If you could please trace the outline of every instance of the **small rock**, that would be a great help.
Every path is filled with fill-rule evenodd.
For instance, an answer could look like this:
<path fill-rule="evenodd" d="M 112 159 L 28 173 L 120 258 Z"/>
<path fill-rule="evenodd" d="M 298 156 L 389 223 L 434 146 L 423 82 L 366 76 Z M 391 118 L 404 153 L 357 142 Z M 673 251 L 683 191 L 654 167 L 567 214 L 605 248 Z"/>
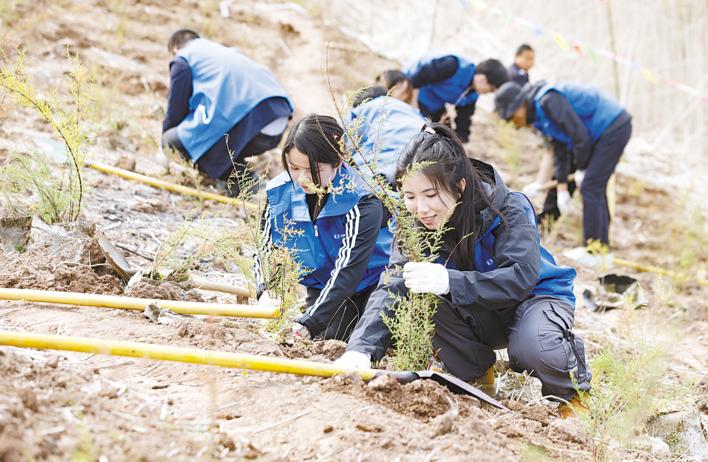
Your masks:
<path fill-rule="evenodd" d="M 373 390 L 382 391 L 389 391 L 396 388 L 400 386 L 396 380 L 392 375 L 388 374 L 383 374 L 371 380 L 368 384 L 368 387 Z"/>
<path fill-rule="evenodd" d="M 382 427 L 378 425 L 372 425 L 360 423 L 356 424 L 356 429 L 363 432 L 375 433 L 379 433 L 383 432 L 383 427 Z"/>
<path fill-rule="evenodd" d="M 323 429 L 323 433 L 331 433 L 334 429 L 335 428 L 331 425 L 326 425 Z"/>
<path fill-rule="evenodd" d="M 671 450 L 669 446 L 665 441 L 660 438 L 656 437 L 648 437 L 650 444 L 650 451 L 653 456 L 659 459 L 669 459 L 671 456 Z"/>

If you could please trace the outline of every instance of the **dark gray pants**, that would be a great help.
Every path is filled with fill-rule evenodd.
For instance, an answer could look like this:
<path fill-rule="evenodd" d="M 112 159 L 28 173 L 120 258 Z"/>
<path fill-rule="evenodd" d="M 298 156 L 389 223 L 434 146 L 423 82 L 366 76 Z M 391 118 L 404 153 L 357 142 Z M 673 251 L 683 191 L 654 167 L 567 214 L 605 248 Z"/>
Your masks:
<path fill-rule="evenodd" d="M 587 366 L 583 342 L 572 331 L 574 316 L 573 307 L 565 301 L 549 296 L 532 296 L 517 307 L 511 326 L 507 326 L 499 315 L 493 312 L 471 312 L 447 303 L 440 303 L 435 316 L 436 332 L 433 342 L 434 349 L 449 371 L 456 376 L 467 381 L 481 376 L 496 362 L 495 349 L 507 348 L 511 367 L 515 372 L 527 371 L 542 382 L 542 394 L 567 400 L 576 395 L 576 388 L 585 391 L 590 389 L 591 374 Z"/>

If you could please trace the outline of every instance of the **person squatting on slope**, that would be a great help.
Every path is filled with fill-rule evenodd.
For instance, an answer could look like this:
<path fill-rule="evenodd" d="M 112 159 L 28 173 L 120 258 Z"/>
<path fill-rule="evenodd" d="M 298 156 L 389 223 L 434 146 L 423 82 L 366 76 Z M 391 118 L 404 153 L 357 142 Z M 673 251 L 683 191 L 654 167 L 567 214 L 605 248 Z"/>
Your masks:
<path fill-rule="evenodd" d="M 266 68 L 250 59 L 239 51 L 200 37 L 196 32 L 183 28 L 174 33 L 169 40 L 168 49 L 173 56 L 170 66 L 170 82 L 167 111 L 163 123 L 162 144 L 181 153 L 212 179 L 227 179 L 235 168 L 241 173 L 245 168 L 245 158 L 263 153 L 276 147 L 280 141 L 293 112 L 293 105 L 286 92 Z"/>
<path fill-rule="evenodd" d="M 525 127 L 531 125 L 544 135 L 551 138 L 554 152 L 553 175 L 558 182 L 557 194 L 555 190 L 547 196 L 543 214 L 556 216 L 568 210 L 573 186 L 569 187 L 567 180 L 568 174 L 574 171 L 574 185 L 580 189 L 583 202 L 583 217 L 584 245 L 593 240 L 609 245 L 609 228 L 610 216 L 606 194 L 607 185 L 631 136 L 632 128 L 632 117 L 621 105 L 600 93 L 596 88 L 572 83 L 547 84 L 544 80 L 521 87 L 512 82 L 502 86 L 495 96 L 495 110 L 504 120 L 512 120 L 517 127 Z M 524 188 L 525 193 L 533 195 L 539 191 L 541 183 L 535 182 Z"/>
<path fill-rule="evenodd" d="M 267 238 L 264 248 L 259 251 L 255 266 L 258 299 L 265 293 L 268 281 L 264 280 L 262 266 L 266 264 L 270 246 L 283 246 L 294 250 L 294 257 L 306 272 L 299 282 L 307 288 L 306 312 L 296 320 L 294 335 L 298 337 L 347 340 L 363 311 L 369 297 L 389 260 L 392 237 L 383 205 L 361 178 L 344 162 L 339 143 L 344 131 L 333 117 L 319 115 L 309 115 L 298 122 L 289 132 L 282 156 L 285 171 L 268 183 L 266 189 L 267 201 L 263 217 L 262 232 Z M 290 229 L 288 233 L 282 232 L 286 226 Z"/>
<path fill-rule="evenodd" d="M 446 121 L 446 103 L 454 105 L 456 111 L 455 130 L 461 140 L 466 143 L 469 138 L 471 122 L 479 95 L 493 92 L 508 80 L 507 70 L 501 62 L 495 59 L 487 59 L 476 65 L 459 56 L 453 55 L 434 55 L 417 61 L 404 72 L 393 70 L 386 71 L 377 77 L 377 82 L 392 90 L 391 95 L 409 103 L 416 101 L 421 113 L 434 122 Z M 414 89 L 418 89 L 417 99 L 414 94 Z"/>
<path fill-rule="evenodd" d="M 384 273 L 349 341 L 346 352 L 336 364 L 350 368 L 370 367 L 372 361 L 380 361 L 392 341 L 390 332 L 382 318 L 382 312 L 392 317 L 391 306 L 396 296 L 404 296 L 409 292 L 438 294 L 439 301 L 434 319 L 435 329 L 433 348 L 447 371 L 466 381 L 485 376 L 495 363 L 495 349 L 507 348 L 511 368 L 516 371 L 526 371 L 541 380 L 543 394 L 558 400 L 571 400 L 578 395 L 576 390 L 589 391 L 591 375 L 586 363 L 583 341 L 573 334 L 575 300 L 572 288 L 576 270 L 557 265 L 549 252 L 541 246 L 532 205 L 522 193 L 509 191 L 494 167 L 467 157 L 464 148 L 452 130 L 437 123 L 414 137 L 400 155 L 397 173 L 407 209 L 416 215 L 422 227 L 431 230 L 447 227 L 442 248 L 435 263 L 409 262 L 395 247 L 388 268 Z M 423 166 L 406 175 L 414 165 Z"/>
<path fill-rule="evenodd" d="M 396 188 L 396 168 L 399 154 L 411 138 L 421 131 L 426 122 L 418 110 L 406 103 L 387 95 L 387 90 L 381 86 L 371 86 L 360 91 L 352 102 L 352 109 L 344 120 L 347 133 L 346 140 L 347 149 L 352 153 L 352 160 L 365 178 L 370 179 L 375 175 L 385 177 L 387 183 Z"/>
<path fill-rule="evenodd" d="M 514 82 L 521 86 L 529 83 L 529 71 L 534 66 L 535 58 L 535 52 L 531 46 L 525 43 L 520 45 L 516 51 L 514 61 L 508 68 L 509 81 Z"/>

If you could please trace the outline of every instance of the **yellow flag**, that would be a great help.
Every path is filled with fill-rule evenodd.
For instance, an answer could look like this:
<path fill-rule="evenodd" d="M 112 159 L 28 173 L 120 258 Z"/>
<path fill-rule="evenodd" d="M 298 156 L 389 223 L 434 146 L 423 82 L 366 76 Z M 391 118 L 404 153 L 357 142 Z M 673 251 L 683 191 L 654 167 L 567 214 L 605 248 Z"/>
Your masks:
<path fill-rule="evenodd" d="M 566 39 L 559 34 L 554 32 L 553 36 L 555 41 L 561 49 L 565 50 L 569 50 L 569 45 Z"/>

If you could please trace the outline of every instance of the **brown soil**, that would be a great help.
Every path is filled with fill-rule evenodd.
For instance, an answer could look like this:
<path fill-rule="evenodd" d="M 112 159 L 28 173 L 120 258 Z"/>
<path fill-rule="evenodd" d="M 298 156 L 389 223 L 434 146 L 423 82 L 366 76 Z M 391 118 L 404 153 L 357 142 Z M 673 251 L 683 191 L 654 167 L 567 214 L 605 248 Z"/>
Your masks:
<path fill-rule="evenodd" d="M 525 459 L 530 447 L 558 460 L 592 460 L 592 442 L 580 420 L 560 421 L 552 404 L 542 398 L 538 386 L 502 389 L 499 397 L 513 412 L 504 413 L 425 380 L 403 385 L 386 378 L 367 384 L 351 376 L 324 379 L 106 356 L 0 347 L 0 461 L 118 460 L 159 461 L 228 460 L 383 460 L 508 461 Z M 20 45 L 27 50 L 26 65 L 38 88 L 45 89 L 66 71 L 66 48 L 78 53 L 96 73 L 102 89 L 94 105 L 100 120 L 95 128 L 98 145 L 91 149 L 95 160 L 159 176 L 164 174 L 153 153 L 168 89 L 166 39 L 190 17 L 188 26 L 243 50 L 274 71 L 298 105 L 296 117 L 310 112 L 335 113 L 321 64 L 327 62 L 336 97 L 369 82 L 376 73 L 393 65 L 373 53 L 334 48 L 325 53 L 327 41 L 349 44 L 358 51 L 366 47 L 328 26 L 319 11 L 327 5 L 311 1 L 308 15 L 274 2 L 230 2 L 232 15 L 222 19 L 216 2 L 142 0 L 138 2 L 62 1 L 21 3 L 0 31 L 0 40 L 9 51 Z M 289 347 L 275 343 L 258 320 L 190 317 L 162 323 L 151 322 L 143 313 L 86 307 L 74 308 L 16 302 L 0 302 L 0 329 L 124 340 L 330 362 L 344 351 L 343 342 L 302 342 Z M 179 226 L 197 216 L 224 217 L 237 223 L 238 212 L 87 170 L 84 214 L 114 242 L 123 243 L 145 257 L 156 254 L 161 243 Z M 108 270 L 86 224 L 76 230 L 34 229 L 25 253 L 0 252 L 0 286 L 122 295 L 125 285 Z M 670 193 L 619 174 L 618 179 L 618 210 L 614 232 L 617 255 L 645 263 L 677 267 L 676 251 L 666 251 L 667 242 L 687 241 L 666 224 L 681 219 Z M 666 282 L 652 275 L 625 271 L 639 279 L 650 300 L 648 311 L 678 323 L 687 334 L 677 345 L 671 371 L 705 371 L 706 343 L 706 289 L 688 282 L 667 301 Z M 478 109 L 468 151 L 499 166 L 510 185 L 517 188 L 530 181 L 544 143 L 528 132 L 510 142 L 495 119 Z M 1 138 L 17 140 L 13 150 L 32 142 L 28 135 L 46 129 L 33 114 L 0 99 Z M 616 335 L 617 315 L 593 313 L 578 307 L 575 324 L 584 337 L 590 356 L 599 351 L 608 335 Z M 225 294 L 184 290 L 175 284 L 140 281 L 130 294 L 150 298 L 233 301 Z M 560 250 L 578 245 L 578 215 L 574 215 L 543 238 L 560 261 L 567 264 Z M 225 281 L 243 281 L 242 273 L 201 260 L 194 266 Z M 594 285 L 599 272 L 580 268 L 577 287 Z M 150 262 L 129 252 L 130 265 L 145 268 Z M 0 143 L 0 164 L 11 151 L 6 142 Z M 706 413 L 705 399 L 697 406 Z M 646 459 L 640 452 L 630 457 Z"/>

